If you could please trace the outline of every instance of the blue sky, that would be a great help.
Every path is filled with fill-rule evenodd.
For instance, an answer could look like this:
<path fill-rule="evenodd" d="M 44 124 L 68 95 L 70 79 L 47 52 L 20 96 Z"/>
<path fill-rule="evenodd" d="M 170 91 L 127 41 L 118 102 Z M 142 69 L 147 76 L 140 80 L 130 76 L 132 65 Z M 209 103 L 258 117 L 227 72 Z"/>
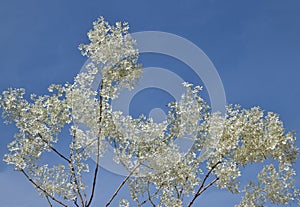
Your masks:
<path fill-rule="evenodd" d="M 25 1 L 7 0 L 1 0 L 0 5 L 0 92 L 10 87 L 25 87 L 29 93 L 43 94 L 51 83 L 63 83 L 67 81 L 72 82 L 73 78 L 79 71 L 86 59 L 81 56 L 77 48 L 80 43 L 87 43 L 86 33 L 92 26 L 92 22 L 102 15 L 111 23 L 121 20 L 129 22 L 132 32 L 152 30 L 162 31 L 176 34 L 190 40 L 205 52 L 214 64 L 223 83 L 226 94 L 227 103 L 238 103 L 247 108 L 258 105 L 267 111 L 272 111 L 279 113 L 287 130 L 296 130 L 298 135 L 300 131 L 300 113 L 298 109 L 300 101 L 300 2 L 289 0 L 285 1 L 273 0 L 260 1 L 256 0 L 248 1 L 230 0 L 226 1 L 206 0 L 173 1 L 169 0 L 160 1 L 116 0 L 107 1 L 97 0 L 82 1 L 76 0 L 71 1 L 59 0 L 46 1 L 30 0 Z M 3 207 L 47 206 L 46 202 L 38 198 L 30 183 L 0 160 L 0 199 Z M 238 197 L 222 192 L 212 190 L 207 192 L 198 202 L 208 206 L 231 206 L 238 201 Z M 105 179 L 100 179 L 98 188 L 100 192 L 94 203 L 95 205 L 109 195 L 108 189 L 114 189 L 121 177 L 102 170 Z M 6 151 L 6 146 L 11 140 L 16 129 L 12 126 L 4 126 L 0 119 L 0 158 Z M 172 65 L 181 66 L 176 61 L 162 57 L 151 56 L 147 58 L 142 57 L 141 61 L 146 59 L 144 64 L 172 68 Z M 300 186 L 299 169 L 296 184 Z M 295 167 L 300 168 L 299 159 Z M 296 146 L 300 146 L 299 138 Z"/>

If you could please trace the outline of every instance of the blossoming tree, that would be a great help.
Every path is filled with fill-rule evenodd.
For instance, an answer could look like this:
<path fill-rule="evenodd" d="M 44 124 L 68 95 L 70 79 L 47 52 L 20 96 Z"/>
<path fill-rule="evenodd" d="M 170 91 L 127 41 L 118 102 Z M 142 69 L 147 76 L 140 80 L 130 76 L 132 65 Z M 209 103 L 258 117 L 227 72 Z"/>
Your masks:
<path fill-rule="evenodd" d="M 288 205 L 299 200 L 299 190 L 294 186 L 295 172 L 292 167 L 299 153 L 295 145 L 295 135 L 291 132 L 285 132 L 283 125 L 275 113 L 265 113 L 259 108 L 243 109 L 238 106 L 228 106 L 226 116 L 211 112 L 208 106 L 199 94 L 202 87 L 184 83 L 186 91 L 178 102 L 170 103 L 166 121 L 158 124 L 143 116 L 135 119 L 112 109 L 111 103 L 124 88 L 132 89 L 142 74 L 141 66 L 137 63 L 138 52 L 134 47 L 134 41 L 128 32 L 128 24 L 118 22 L 112 27 L 101 17 L 94 24 L 94 29 L 87 33 L 91 43 L 79 46 L 82 54 L 92 60 L 86 67 L 87 71 L 76 76 L 72 84 L 49 86 L 49 95 L 40 96 L 32 95 L 29 101 L 24 98 L 25 90 L 11 88 L 2 93 L 0 104 L 6 123 L 15 123 L 18 129 L 14 139 L 8 146 L 9 152 L 5 155 L 4 160 L 27 178 L 42 196 L 46 198 L 49 205 L 87 207 L 91 206 L 93 199 L 97 195 L 96 182 L 101 173 L 98 173 L 99 161 L 110 144 L 114 149 L 115 161 L 128 169 L 128 174 L 115 192 L 107 202 L 106 206 L 110 206 L 124 184 L 128 186 L 132 200 L 121 199 L 119 207 L 137 206 L 170 207 L 193 206 L 195 200 L 209 188 L 215 186 L 243 196 L 241 203 L 235 206 L 245 207 L 263 206 L 267 204 Z M 255 179 L 241 186 L 242 170 L 251 163 L 265 163 Z M 61 136 L 61 130 L 67 126 L 70 130 L 69 143 L 68 148 L 62 150 L 57 146 Z M 193 140 L 193 146 L 186 152 L 181 152 L 175 140 L 186 136 Z M 52 153 L 60 159 L 59 163 L 46 163 L 42 156 Z M 93 90 L 93 81 L 98 73 L 102 74 L 101 82 L 97 90 Z M 85 180 L 90 175 L 93 182 L 87 187 Z M 95 159 L 94 163 L 89 162 L 90 158 Z"/>

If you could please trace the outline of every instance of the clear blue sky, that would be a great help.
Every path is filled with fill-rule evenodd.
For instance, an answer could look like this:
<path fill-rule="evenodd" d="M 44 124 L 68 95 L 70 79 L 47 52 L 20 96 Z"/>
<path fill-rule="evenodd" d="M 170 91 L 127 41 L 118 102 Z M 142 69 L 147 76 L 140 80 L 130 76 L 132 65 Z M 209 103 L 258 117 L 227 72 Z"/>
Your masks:
<path fill-rule="evenodd" d="M 120 1 L 114 0 L 107 1 L 97 0 L 82 1 L 76 0 L 28 1 L 0 0 L 0 92 L 10 87 L 25 87 L 29 93 L 43 94 L 51 83 L 63 83 L 67 81 L 72 82 L 73 77 L 78 73 L 85 60 L 77 48 L 78 44 L 87 42 L 86 32 L 92 27 L 92 23 L 98 16 L 103 16 L 111 23 L 120 20 L 129 22 L 132 32 L 151 30 L 165 31 L 179 35 L 193 42 L 207 54 L 214 64 L 223 82 L 228 103 L 238 103 L 247 108 L 258 105 L 267 111 L 273 111 L 280 114 L 286 129 L 300 131 L 300 113 L 298 109 L 300 102 L 300 2 L 296 0 L 268 0 L 264 1 L 254 0 L 249 1 L 193 0 L 184 1 L 158 0 L 147 1 L 135 0 Z M 30 183 L 0 160 L 0 199 L 2 207 L 18 207 L 47 206 L 46 201 L 38 199 Z M 238 197 L 211 189 L 199 202 L 209 206 L 231 207 L 238 201 Z M 106 178 L 101 180 L 98 187 L 100 193 L 96 195 L 94 206 L 109 194 L 105 189 L 117 184 L 122 178 L 102 170 L 101 172 Z M 0 119 L 0 158 L 6 151 L 6 146 L 11 140 L 16 129 L 12 126 L 4 126 Z M 300 171 L 299 169 L 296 183 L 300 187 Z M 166 64 L 160 57 L 155 65 Z M 300 147 L 300 137 L 296 143 Z M 297 168 L 300 169 L 300 164 L 298 159 Z"/>

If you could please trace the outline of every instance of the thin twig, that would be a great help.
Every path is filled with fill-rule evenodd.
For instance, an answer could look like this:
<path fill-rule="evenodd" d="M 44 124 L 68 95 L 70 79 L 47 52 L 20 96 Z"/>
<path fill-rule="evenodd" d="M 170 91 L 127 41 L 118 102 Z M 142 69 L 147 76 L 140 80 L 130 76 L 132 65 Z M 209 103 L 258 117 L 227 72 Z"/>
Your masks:
<path fill-rule="evenodd" d="M 179 200 L 180 198 L 180 192 L 177 187 L 176 184 L 174 187 L 176 191 L 177 197 Z"/>
<path fill-rule="evenodd" d="M 71 174 L 73 175 L 77 193 L 79 196 L 82 207 L 84 207 L 84 202 L 80 189 L 76 174 L 75 169 L 72 158 L 73 157 L 73 153 L 75 144 L 76 135 L 76 131 L 75 129 L 72 137 L 72 148 L 70 150 L 70 158 Z M 75 205 L 78 205 L 76 199 Z"/>
<path fill-rule="evenodd" d="M 51 203 L 51 201 L 50 201 L 48 196 L 45 196 L 48 203 L 50 207 L 53 207 Z"/>
<path fill-rule="evenodd" d="M 198 194 L 200 195 L 211 186 L 217 181 L 220 179 L 218 177 L 213 180 L 202 189 Z"/>
<path fill-rule="evenodd" d="M 183 186 L 182 186 L 179 193 L 181 199 L 182 194 L 184 189 Z M 186 183 L 188 181 L 188 177 L 186 177 Z"/>
<path fill-rule="evenodd" d="M 100 90 L 100 96 L 99 113 L 99 130 L 97 140 L 97 149 L 96 164 L 94 173 L 92 189 L 91 195 L 89 200 L 86 206 L 87 207 L 89 207 L 92 201 L 94 195 L 95 189 L 97 178 L 98 170 L 99 166 L 100 154 L 100 143 L 101 131 L 102 113 L 103 102 L 103 98 L 101 94 L 101 92 L 103 88 L 103 81 L 101 81 Z"/>
<path fill-rule="evenodd" d="M 50 194 L 44 189 L 40 186 L 33 180 L 32 180 L 26 172 L 22 169 L 21 171 L 25 176 L 36 188 L 40 190 L 44 193 L 45 193 L 46 196 L 51 198 L 54 201 L 65 207 L 69 207 L 67 205 L 58 200 L 53 196 Z"/>
<path fill-rule="evenodd" d="M 138 164 L 138 165 L 133 168 L 133 169 L 122 182 L 117 189 L 113 195 L 110 199 L 105 206 L 106 207 L 108 207 L 116 196 L 117 196 L 118 193 L 124 185 L 134 172 L 137 168 L 141 166 L 141 163 Z"/>
<path fill-rule="evenodd" d="M 142 205 L 147 202 L 147 200 L 149 200 L 153 207 L 156 207 L 155 203 L 152 201 L 152 197 L 153 197 L 159 192 L 160 188 L 153 194 L 151 196 L 150 189 L 150 184 L 148 181 L 147 185 L 148 184 L 147 192 L 148 196 L 148 199 L 144 201 L 143 203 L 142 201 Z"/>
<path fill-rule="evenodd" d="M 77 202 L 77 198 L 76 197 L 73 201 L 76 206 L 76 207 L 80 207 L 79 206 Z"/>
<path fill-rule="evenodd" d="M 201 184 L 201 185 L 191 201 L 189 203 L 187 207 L 191 207 L 194 202 L 201 193 L 204 192 L 204 191 L 218 180 L 218 177 L 216 181 L 216 178 L 215 181 L 212 183 L 208 184 L 208 186 L 204 187 L 204 185 L 206 181 L 212 172 L 217 166 L 218 165 L 222 162 L 220 161 L 218 161 L 215 165 L 214 164 L 206 175 Z"/>
<path fill-rule="evenodd" d="M 72 162 L 70 160 L 57 150 L 52 146 L 51 145 L 49 142 L 44 139 L 42 135 L 38 132 L 38 135 L 44 143 L 46 143 L 51 150 L 52 150 L 59 156 L 65 160 L 69 163 Z"/>

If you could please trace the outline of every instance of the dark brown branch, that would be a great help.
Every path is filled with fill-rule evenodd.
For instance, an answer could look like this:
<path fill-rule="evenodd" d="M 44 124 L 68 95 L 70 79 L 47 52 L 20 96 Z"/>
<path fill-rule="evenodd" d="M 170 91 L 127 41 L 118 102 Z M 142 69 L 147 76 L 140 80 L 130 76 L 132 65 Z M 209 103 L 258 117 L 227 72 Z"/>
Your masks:
<path fill-rule="evenodd" d="M 53 196 L 50 194 L 44 189 L 40 186 L 33 180 L 32 180 L 26 172 L 22 169 L 21 171 L 25 176 L 36 188 L 40 190 L 44 193 L 45 193 L 46 197 L 49 197 L 54 201 L 65 207 L 69 207 L 67 205 L 58 200 Z"/>
<path fill-rule="evenodd" d="M 76 197 L 73 201 L 76 207 L 79 207 L 78 202 L 77 204 L 77 199 Z"/>
<path fill-rule="evenodd" d="M 80 149 L 78 150 L 78 154 L 79 153 L 83 152 L 86 148 L 94 144 L 95 141 L 98 141 L 94 139 L 95 140 L 93 140 Z"/>
<path fill-rule="evenodd" d="M 218 162 L 214 165 L 213 165 L 209 171 L 206 175 L 201 184 L 201 185 L 191 201 L 189 203 L 187 207 L 191 207 L 194 202 L 201 194 L 203 192 L 209 187 L 213 184 L 219 179 L 217 178 L 213 181 L 215 182 L 212 182 L 205 187 L 204 186 L 205 183 L 208 178 L 212 172 L 217 166 L 218 165 L 222 162 L 220 161 Z"/>
<path fill-rule="evenodd" d="M 97 140 L 97 149 L 96 164 L 94 174 L 92 188 L 92 190 L 90 198 L 86 206 L 87 207 L 89 207 L 92 201 L 94 195 L 95 189 L 97 178 L 98 171 L 99 167 L 100 153 L 100 144 L 101 130 L 102 114 L 103 102 L 103 98 L 101 94 L 101 92 L 103 88 L 103 81 L 101 81 L 100 90 L 100 96 L 99 113 L 99 130 Z"/>
<path fill-rule="evenodd" d="M 40 138 L 41 138 L 43 142 L 47 144 L 50 149 L 52 150 L 59 156 L 65 160 L 69 163 L 71 163 L 71 161 L 61 153 L 52 146 L 51 145 L 48 141 L 47 142 L 39 132 L 38 135 Z"/>
<path fill-rule="evenodd" d="M 177 197 L 179 200 L 180 198 L 180 192 L 177 187 L 176 184 L 174 187 L 176 191 Z"/>
<path fill-rule="evenodd" d="M 153 207 L 157 207 L 156 206 L 152 200 L 152 196 L 153 197 L 158 194 L 158 193 L 160 189 L 160 187 L 157 191 L 156 189 L 156 192 L 151 195 L 150 190 L 150 184 L 148 181 L 147 185 L 148 184 L 147 192 L 148 196 L 149 197 L 140 204 L 143 205 L 144 204 L 149 200 Z"/>
<path fill-rule="evenodd" d="M 72 148 L 70 150 L 70 158 L 71 174 L 73 175 L 77 193 L 79 196 L 82 207 L 84 207 L 84 202 L 80 189 L 76 174 L 75 169 L 72 158 L 73 157 L 73 153 L 75 144 L 76 135 L 76 131 L 74 131 L 72 138 Z M 75 205 L 78 206 L 77 201 L 76 199 L 75 201 Z"/>
<path fill-rule="evenodd" d="M 140 163 L 136 166 L 132 169 L 132 170 L 122 182 L 117 189 L 113 195 L 110 199 L 105 206 L 106 207 L 108 207 L 116 196 L 117 196 L 118 193 L 127 181 L 132 175 L 137 168 L 141 166 L 141 163 Z"/>
<path fill-rule="evenodd" d="M 50 207 L 53 207 L 51 203 L 51 201 L 50 201 L 48 196 L 45 196 L 48 203 Z"/>
<path fill-rule="evenodd" d="M 202 189 L 198 194 L 200 195 L 211 186 L 217 181 L 220 179 L 218 177 L 213 180 Z"/>
<path fill-rule="evenodd" d="M 180 197 L 181 198 L 184 188 L 183 186 L 182 186 L 179 193 Z M 186 183 L 188 181 L 188 177 L 186 177 Z"/>

